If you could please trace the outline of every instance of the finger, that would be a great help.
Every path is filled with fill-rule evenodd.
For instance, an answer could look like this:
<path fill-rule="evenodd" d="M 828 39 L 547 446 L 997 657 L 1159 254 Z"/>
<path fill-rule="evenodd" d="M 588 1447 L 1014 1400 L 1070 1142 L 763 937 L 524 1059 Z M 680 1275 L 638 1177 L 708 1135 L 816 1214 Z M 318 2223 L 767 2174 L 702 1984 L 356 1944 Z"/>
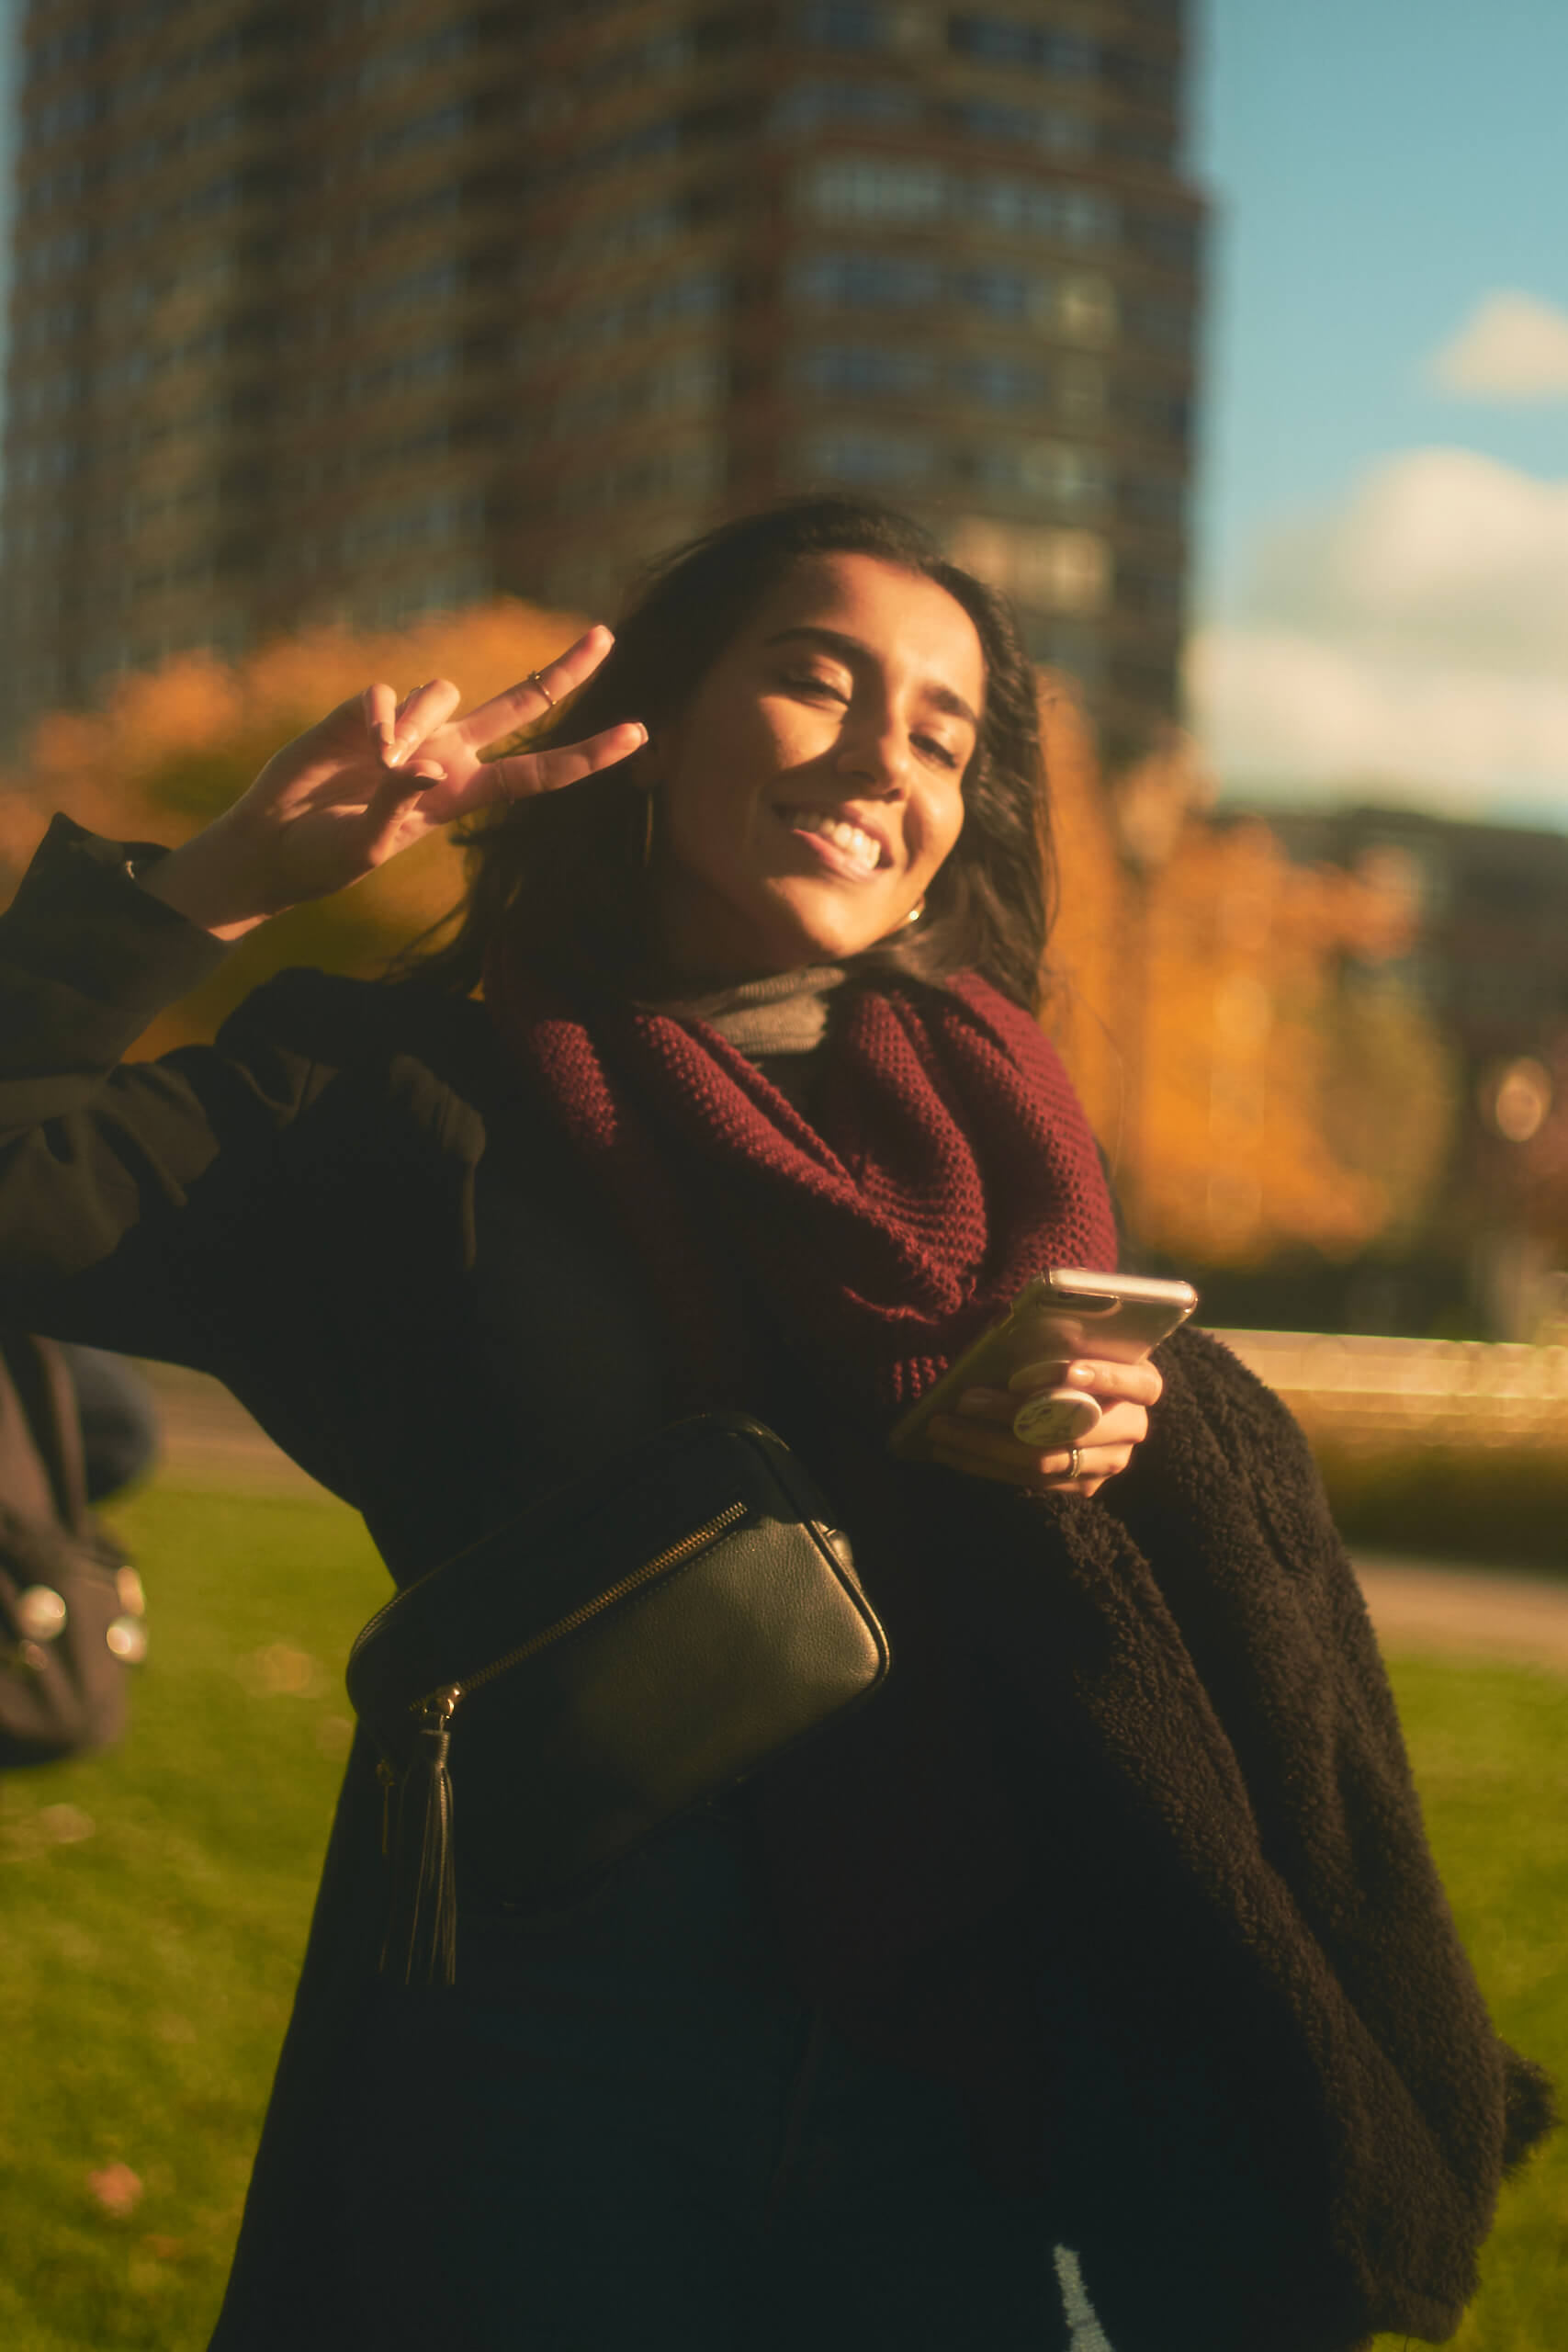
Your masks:
<path fill-rule="evenodd" d="M 1010 1426 L 1019 1408 L 1019 1399 L 1001 1389 L 979 1386 L 964 1389 L 954 1401 L 953 1410 L 966 1419 L 997 1421 Z"/>
<path fill-rule="evenodd" d="M 1093 1429 L 1093 1444 L 1100 1446 L 1139 1446 L 1149 1433 L 1149 1418 L 1142 1404 L 1113 1404 Z"/>
<path fill-rule="evenodd" d="M 397 713 L 395 691 L 389 684 L 378 682 L 367 687 L 360 698 L 367 731 L 383 758 L 391 751 Z"/>
<path fill-rule="evenodd" d="M 536 674 L 488 700 L 465 718 L 460 730 L 467 744 L 480 747 L 502 739 L 521 726 L 533 725 L 586 681 L 604 660 L 615 643 L 611 630 L 597 624 Z"/>
<path fill-rule="evenodd" d="M 449 718 L 460 700 L 460 690 L 452 681 L 438 678 L 413 691 L 398 708 L 391 744 L 385 755 L 388 766 L 403 765 L 426 737 Z"/>
<path fill-rule="evenodd" d="M 1133 1401 L 1146 1407 L 1157 1401 L 1163 1390 L 1163 1380 L 1157 1369 L 1145 1360 L 1125 1363 L 1100 1360 L 1077 1359 L 1066 1363 L 1041 1363 L 1025 1367 L 1010 1379 L 1010 1389 L 1029 1393 L 1054 1386 L 1071 1386 L 1097 1398 Z"/>
<path fill-rule="evenodd" d="M 626 759 L 648 741 L 648 730 L 638 722 L 625 722 L 574 745 L 554 748 L 536 753 L 520 753 L 491 763 L 483 772 L 494 779 L 496 795 L 517 800 L 560 789 Z"/>
<path fill-rule="evenodd" d="M 1091 1483 L 1087 1474 L 1076 1481 L 1068 1475 L 1069 1467 L 1064 1459 L 1062 1472 L 1049 1475 L 1032 1471 L 1022 1472 L 994 1463 L 969 1457 L 955 1448 L 932 1447 L 931 1460 L 964 1476 L 978 1477 L 1008 1486 L 1032 1496 L 1051 1498 L 1085 1494 L 1104 1481 L 1096 1478 Z"/>
<path fill-rule="evenodd" d="M 964 1420 L 940 1414 L 928 1424 L 931 1443 L 976 1463 L 994 1466 L 1016 1477 L 1055 1477 L 1070 1467 L 1069 1447 L 1059 1445 L 1043 1450 L 1023 1444 L 1008 1431 L 985 1423 Z"/>
<path fill-rule="evenodd" d="M 931 1447 L 931 1460 L 964 1475 L 983 1477 L 1036 1496 L 1091 1495 L 1126 1466 L 1133 1450 L 1129 1447 L 1080 1449 L 1076 1469 L 1069 1454 L 1043 1456 L 1024 1466 L 1010 1464 L 961 1445 L 939 1442 Z"/>
<path fill-rule="evenodd" d="M 434 786 L 430 779 L 405 768 L 389 768 L 365 806 L 366 847 L 373 862 L 378 862 L 392 836 L 400 832 L 410 813 Z"/>
<path fill-rule="evenodd" d="M 1073 1472 L 1074 1453 L 1068 1446 L 1057 1444 L 1043 1450 L 1024 1444 L 1007 1432 L 985 1423 L 939 1414 L 927 1425 L 932 1454 L 939 1449 L 963 1465 L 990 1470 L 1017 1483 L 1055 1489 L 1064 1479 L 1089 1475 L 1109 1476 L 1128 1466 L 1142 1431 L 1138 1426 L 1111 1429 L 1104 1421 L 1096 1428 L 1092 1440 L 1077 1447 L 1077 1472 Z M 1143 1423 L 1141 1408 L 1119 1408 Z"/>

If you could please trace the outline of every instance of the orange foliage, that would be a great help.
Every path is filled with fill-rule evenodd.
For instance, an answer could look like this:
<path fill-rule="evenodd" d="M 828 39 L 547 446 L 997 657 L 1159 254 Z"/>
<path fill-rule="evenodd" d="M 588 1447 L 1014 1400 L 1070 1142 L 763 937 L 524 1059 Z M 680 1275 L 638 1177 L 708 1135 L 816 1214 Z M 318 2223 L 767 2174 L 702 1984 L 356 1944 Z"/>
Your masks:
<path fill-rule="evenodd" d="M 1339 1163 L 1325 1136 L 1324 1107 L 1332 1074 L 1332 1015 L 1342 959 L 1395 956 L 1409 944 L 1413 910 L 1393 876 L 1292 865 L 1265 824 L 1213 822 L 1190 747 L 1179 740 L 1110 793 L 1100 780 L 1087 731 L 1066 694 L 1047 683 L 1042 708 L 1060 870 L 1060 910 L 1049 961 L 1055 986 L 1045 1016 L 1107 1148 L 1124 1206 L 1141 1243 L 1193 1265 L 1255 1262 L 1301 1244 L 1337 1258 L 1357 1254 L 1389 1223 L 1393 1204 L 1376 1179 Z"/>
<path fill-rule="evenodd" d="M 184 653 L 115 683 L 99 711 L 51 713 L 35 728 L 20 766 L 0 775 L 0 866 L 18 877 L 54 810 L 116 839 L 179 842 L 238 797 L 272 750 L 372 679 L 388 679 L 402 693 L 434 675 L 459 680 L 468 704 L 479 702 L 556 655 L 581 631 L 581 622 L 506 599 L 456 614 L 433 615 L 400 630 L 362 634 L 332 627 L 272 642 L 232 666 L 203 652 Z M 412 936 L 440 919 L 462 894 L 460 859 L 444 841 L 433 840 L 339 897 L 280 918 L 241 943 L 214 982 L 154 1024 L 139 1050 L 149 1054 L 204 1035 L 261 978 L 289 964 L 311 963 L 340 970 L 373 972 Z"/>

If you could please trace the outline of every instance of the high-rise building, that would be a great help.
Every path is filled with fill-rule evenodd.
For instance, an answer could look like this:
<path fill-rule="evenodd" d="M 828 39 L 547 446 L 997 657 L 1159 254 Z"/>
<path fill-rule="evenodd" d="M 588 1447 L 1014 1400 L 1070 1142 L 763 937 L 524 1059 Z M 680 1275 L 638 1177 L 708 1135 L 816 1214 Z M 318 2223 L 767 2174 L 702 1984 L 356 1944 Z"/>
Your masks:
<path fill-rule="evenodd" d="M 1081 678 L 1116 755 L 1175 710 L 1201 206 L 1179 166 L 1184 0 L 592 0 L 476 9 L 432 0 L 320 0 L 310 7 L 229 0 L 32 0 L 24 16 L 1 617 L 12 656 L 12 718 L 184 645 L 226 648 L 329 615 L 371 623 L 501 591 L 600 611 L 640 558 L 727 512 L 812 486 L 873 491 L 933 522 L 956 555 L 1014 594 L 1034 653 Z"/>

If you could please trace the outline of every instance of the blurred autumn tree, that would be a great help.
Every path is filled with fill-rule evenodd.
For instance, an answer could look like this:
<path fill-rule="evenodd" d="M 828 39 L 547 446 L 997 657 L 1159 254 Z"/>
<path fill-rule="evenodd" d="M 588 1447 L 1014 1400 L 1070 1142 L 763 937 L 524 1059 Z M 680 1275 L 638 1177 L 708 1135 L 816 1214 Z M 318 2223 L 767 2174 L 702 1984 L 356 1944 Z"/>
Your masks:
<path fill-rule="evenodd" d="M 1213 821 L 1206 776 L 1189 740 L 1175 734 L 1108 791 L 1070 684 L 1045 675 L 1041 686 L 1058 880 L 1047 1021 L 1075 1076 L 1141 1241 L 1191 1266 L 1251 1265 L 1304 1247 L 1338 1259 L 1412 1240 L 1447 1157 L 1455 1095 L 1445 1049 L 1396 974 L 1414 926 L 1414 899 L 1397 873 L 1293 865 L 1264 824 Z M 0 863 L 15 880 L 55 808 L 115 838 L 177 842 L 231 802 L 278 743 L 373 677 L 403 690 L 437 673 L 457 678 L 470 706 L 549 659 L 579 632 L 576 619 L 502 601 L 378 636 L 328 630 L 270 645 L 234 667 L 192 653 L 118 683 L 99 713 L 52 715 L 35 732 L 25 764 L 0 778 Z M 433 841 L 352 890 L 265 925 L 239 946 L 212 983 L 159 1022 L 141 1051 L 211 1033 L 225 1012 L 264 976 L 291 962 L 371 973 L 460 897 L 461 865 L 448 844 Z"/>
<path fill-rule="evenodd" d="M 1338 1261 L 1413 1242 L 1448 1164 L 1457 1098 L 1451 1057 L 1419 1003 L 1394 976 L 1416 934 L 1416 907 L 1407 875 L 1374 863 L 1356 872 L 1293 865 L 1264 823 L 1213 821 L 1205 775 L 1190 741 L 1177 733 L 1107 791 L 1096 773 L 1089 737 L 1068 689 L 1047 680 L 1043 707 L 1060 875 L 1060 911 L 1051 956 L 1055 987 L 1047 1017 L 1111 1158 L 1119 1190 L 1139 1241 L 1183 1264 L 1247 1267 L 1306 1249 Z"/>
<path fill-rule="evenodd" d="M 184 653 L 114 684 L 101 711 L 51 714 L 34 730 L 22 763 L 0 777 L 0 897 L 7 898 L 55 809 L 111 838 L 177 843 L 237 797 L 276 747 L 372 679 L 387 679 L 401 694 L 434 675 L 457 678 L 470 707 L 550 660 L 579 634 L 582 623 L 506 599 L 389 632 L 359 634 L 333 628 L 273 642 L 232 666 L 204 653 Z M 213 1032 L 220 1021 L 259 980 L 289 965 L 311 964 L 337 970 L 373 974 L 400 945 L 445 915 L 462 894 L 461 860 L 444 840 L 432 839 L 349 891 L 267 922 L 240 944 L 211 983 L 158 1021 L 137 1049 L 146 1055 Z"/>

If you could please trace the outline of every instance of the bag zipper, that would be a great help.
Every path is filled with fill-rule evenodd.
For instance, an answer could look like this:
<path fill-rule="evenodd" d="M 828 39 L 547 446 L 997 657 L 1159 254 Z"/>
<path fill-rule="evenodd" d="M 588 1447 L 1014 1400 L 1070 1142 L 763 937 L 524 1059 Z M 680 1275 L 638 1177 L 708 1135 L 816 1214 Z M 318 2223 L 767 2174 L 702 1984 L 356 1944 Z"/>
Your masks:
<path fill-rule="evenodd" d="M 448 1723 L 459 1702 L 575 1631 L 649 1581 L 674 1567 L 746 1517 L 747 1504 L 738 1501 L 597 1596 L 533 1636 L 524 1644 L 459 1682 L 440 1686 L 411 1702 L 409 1713 L 429 1724 Z"/>

